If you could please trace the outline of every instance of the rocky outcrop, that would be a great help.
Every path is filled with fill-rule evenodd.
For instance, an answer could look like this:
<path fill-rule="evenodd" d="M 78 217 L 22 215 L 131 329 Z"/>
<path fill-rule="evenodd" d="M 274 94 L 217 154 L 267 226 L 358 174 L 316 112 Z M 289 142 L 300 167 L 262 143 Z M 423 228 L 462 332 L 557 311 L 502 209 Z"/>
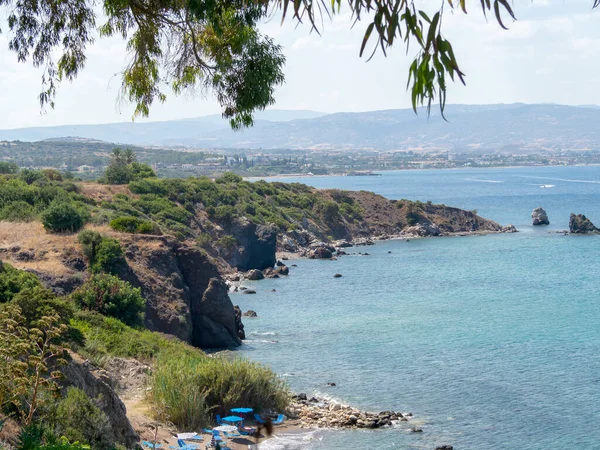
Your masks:
<path fill-rule="evenodd" d="M 243 316 L 248 317 L 253 317 L 251 318 L 257 317 L 257 313 L 256 312 L 252 310 L 249 310 L 244 313 L 243 312 Z"/>
<path fill-rule="evenodd" d="M 133 429 L 126 414 L 126 410 L 125 406 L 111 387 L 111 378 L 107 372 L 93 367 L 87 361 L 83 361 L 78 355 L 73 354 L 70 362 L 62 370 L 65 376 L 64 385 L 76 387 L 84 391 L 108 417 L 111 427 L 112 435 L 107 437 L 112 441 L 120 444 L 126 448 L 131 449 L 141 448 L 139 444 L 139 438 Z"/>
<path fill-rule="evenodd" d="M 502 230 L 503 233 L 514 233 L 518 232 L 518 231 L 514 225 L 510 224 L 503 227 Z"/>
<path fill-rule="evenodd" d="M 262 270 L 269 267 L 273 267 L 276 262 L 276 258 L 275 254 L 277 246 L 277 230 L 276 226 L 269 224 L 259 225 L 252 223 L 247 218 L 239 218 L 231 227 L 229 231 L 237 240 L 238 246 L 232 251 L 227 260 L 231 265 L 239 270 L 246 271 L 252 269 Z"/>
<path fill-rule="evenodd" d="M 241 314 L 237 319 L 233 305 L 228 295 L 228 289 L 222 278 L 210 278 L 209 284 L 200 301 L 194 299 L 192 303 L 192 314 L 193 326 L 192 345 L 202 348 L 220 348 L 235 347 L 241 345 L 241 340 L 240 335 L 244 332 L 238 328 L 238 322 L 241 323 Z"/>
<path fill-rule="evenodd" d="M 531 215 L 532 219 L 532 223 L 534 226 L 545 225 L 549 225 L 549 221 L 548 216 L 546 212 L 543 208 L 539 207 L 538 207 L 533 210 Z"/>
<path fill-rule="evenodd" d="M 359 410 L 350 406 L 344 405 L 320 398 L 314 398 L 307 399 L 306 394 L 299 394 L 293 397 L 293 403 L 290 409 L 291 414 L 299 418 L 301 422 L 300 427 L 319 428 L 359 428 L 372 429 L 391 426 L 397 423 L 404 422 L 408 422 L 413 414 L 390 411 L 385 411 L 378 413 L 367 412 Z"/>
<path fill-rule="evenodd" d="M 405 229 L 405 233 L 414 235 L 422 237 L 433 236 L 440 236 L 440 231 L 439 227 L 435 224 L 430 222 L 425 222 L 423 223 L 419 223 L 414 226 L 409 227 Z"/>
<path fill-rule="evenodd" d="M 577 234 L 600 234 L 600 229 L 594 226 L 594 225 L 585 215 L 581 214 L 570 214 L 569 227 L 570 233 Z"/>

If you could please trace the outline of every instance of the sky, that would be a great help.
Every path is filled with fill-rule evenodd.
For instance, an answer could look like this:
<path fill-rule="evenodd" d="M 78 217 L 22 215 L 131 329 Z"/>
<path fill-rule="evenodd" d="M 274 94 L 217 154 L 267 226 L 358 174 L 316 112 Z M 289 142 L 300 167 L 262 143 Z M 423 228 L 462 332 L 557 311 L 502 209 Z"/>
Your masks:
<path fill-rule="evenodd" d="M 600 16 L 600 9 L 592 10 L 592 0 L 514 0 L 513 5 L 518 21 L 504 20 L 510 30 L 502 30 L 492 18 L 486 22 L 477 0 L 467 0 L 468 14 L 446 10 L 442 32 L 453 44 L 458 62 L 466 76 L 467 85 L 451 84 L 448 90 L 448 103 L 474 104 L 523 102 L 527 103 L 600 104 Z M 358 55 L 367 22 L 358 22 L 353 29 L 349 11 L 344 9 L 331 21 L 326 19 L 321 37 L 304 25 L 297 26 L 290 18 L 282 25 L 278 16 L 261 24 L 261 31 L 283 46 L 287 61 L 285 69 L 286 83 L 277 89 L 275 109 L 307 109 L 324 112 L 361 111 L 410 107 L 410 97 L 406 91 L 408 69 L 415 50 L 407 52 L 402 44 L 393 48 L 385 58 L 380 52 L 369 63 Z M 133 105 L 118 101 L 120 74 L 127 62 L 125 43 L 119 38 L 100 39 L 89 49 L 86 67 L 73 83 L 65 82 L 59 87 L 55 109 L 41 112 L 38 100 L 42 72 L 28 63 L 18 63 L 15 54 L 9 51 L 4 16 L 0 15 L 0 28 L 6 31 L 0 35 L 0 129 L 36 126 L 121 122 L 132 120 Z M 149 118 L 137 121 L 159 121 L 203 116 L 222 112 L 212 96 L 180 97 L 168 93 L 167 103 L 153 106 Z M 442 0 L 417 0 L 417 5 L 426 9 L 438 8 Z"/>

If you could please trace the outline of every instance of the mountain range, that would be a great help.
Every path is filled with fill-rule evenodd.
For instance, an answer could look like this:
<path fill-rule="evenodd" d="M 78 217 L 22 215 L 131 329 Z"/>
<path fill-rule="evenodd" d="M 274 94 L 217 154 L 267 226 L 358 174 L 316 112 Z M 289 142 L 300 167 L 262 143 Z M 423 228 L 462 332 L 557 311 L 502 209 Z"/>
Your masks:
<path fill-rule="evenodd" d="M 600 131 L 597 126 L 600 110 L 595 106 L 572 106 L 549 104 L 496 104 L 492 105 L 447 105 L 444 118 L 434 108 L 429 118 L 421 108 L 416 115 L 412 109 L 404 109 L 328 114 L 311 111 L 270 110 L 257 114 L 254 127 L 237 132 L 230 129 L 228 122 L 217 115 L 189 119 L 157 122 L 81 125 L 0 130 L 0 140 L 33 141 L 74 137 L 143 146 L 181 146 L 190 148 L 277 149 L 350 150 L 412 150 L 492 153 L 497 152 L 523 153 L 550 150 L 587 150 L 600 149 Z"/>

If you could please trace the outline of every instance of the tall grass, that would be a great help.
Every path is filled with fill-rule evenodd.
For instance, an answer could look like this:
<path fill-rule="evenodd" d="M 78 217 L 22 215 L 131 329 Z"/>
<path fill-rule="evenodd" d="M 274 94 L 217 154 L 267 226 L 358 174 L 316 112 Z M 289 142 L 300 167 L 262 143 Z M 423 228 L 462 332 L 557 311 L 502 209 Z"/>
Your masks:
<path fill-rule="evenodd" d="M 207 425 L 215 414 L 226 414 L 233 407 L 253 407 L 256 411 L 271 410 L 282 411 L 288 406 L 290 398 L 289 390 L 286 383 L 272 371 L 263 365 L 238 358 L 231 360 L 225 358 L 190 355 L 180 358 L 162 353 L 157 360 L 151 380 L 151 399 L 161 416 L 181 428 L 193 430 Z"/>
<path fill-rule="evenodd" d="M 70 323 L 85 337 L 85 346 L 76 350 L 97 365 L 102 366 L 111 357 L 135 358 L 152 364 L 153 370 L 149 383 L 151 388 L 149 398 L 158 419 L 169 421 L 181 429 L 196 430 L 209 424 L 215 414 L 224 414 L 236 407 L 251 407 L 258 411 L 272 410 L 283 411 L 289 406 L 290 394 L 287 384 L 271 370 L 263 365 L 240 358 L 230 359 L 215 356 L 211 357 L 175 338 L 168 338 L 159 333 L 129 327 L 116 319 L 91 312 L 79 312 Z"/>

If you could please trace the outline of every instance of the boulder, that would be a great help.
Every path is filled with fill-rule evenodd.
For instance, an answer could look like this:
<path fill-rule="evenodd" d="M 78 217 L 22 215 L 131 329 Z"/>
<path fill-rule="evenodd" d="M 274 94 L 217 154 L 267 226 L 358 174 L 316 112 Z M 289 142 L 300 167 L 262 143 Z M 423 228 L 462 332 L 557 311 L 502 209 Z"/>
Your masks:
<path fill-rule="evenodd" d="M 249 270 L 245 275 L 245 278 L 252 281 L 261 280 L 265 278 L 265 276 L 261 270 L 255 269 L 251 269 L 253 270 Z"/>
<path fill-rule="evenodd" d="M 283 275 L 289 275 L 289 269 L 286 265 L 282 264 L 275 269 L 278 274 Z"/>
<path fill-rule="evenodd" d="M 255 290 L 247 289 L 242 292 L 244 294 L 256 294 L 256 291 Z"/>
<path fill-rule="evenodd" d="M 338 273 L 337 273 L 332 276 L 335 278 L 341 278 L 342 276 L 342 274 Z"/>
<path fill-rule="evenodd" d="M 243 312 L 243 316 L 248 317 L 257 317 L 257 313 L 256 312 L 252 310 L 249 310 L 244 313 Z"/>
<path fill-rule="evenodd" d="M 502 230 L 503 233 L 514 233 L 518 232 L 518 231 L 514 225 L 510 224 L 503 227 Z"/>
<path fill-rule="evenodd" d="M 548 216 L 546 212 L 543 208 L 539 207 L 538 207 L 533 210 L 531 215 L 532 219 L 532 223 L 534 226 L 543 225 L 549 225 L 549 221 Z"/>
<path fill-rule="evenodd" d="M 335 248 L 333 246 L 320 242 L 318 243 L 312 244 L 308 255 L 310 259 L 329 259 L 333 257 L 333 253 L 335 252 Z"/>
<path fill-rule="evenodd" d="M 239 335 L 238 320 L 240 324 L 242 319 L 236 320 L 236 313 L 228 295 L 228 290 L 226 284 L 219 278 L 211 278 L 208 287 L 204 293 L 200 302 L 195 302 L 192 317 L 194 328 L 192 345 L 202 348 L 226 348 L 239 346 L 241 342 Z"/>
<path fill-rule="evenodd" d="M 453 450 L 453 446 L 451 445 L 446 444 L 444 445 L 437 446 L 435 450 Z"/>
<path fill-rule="evenodd" d="M 600 233 L 600 229 L 594 226 L 594 225 L 585 215 L 581 214 L 570 214 L 569 228 L 570 232 L 576 234 L 596 234 Z"/>

